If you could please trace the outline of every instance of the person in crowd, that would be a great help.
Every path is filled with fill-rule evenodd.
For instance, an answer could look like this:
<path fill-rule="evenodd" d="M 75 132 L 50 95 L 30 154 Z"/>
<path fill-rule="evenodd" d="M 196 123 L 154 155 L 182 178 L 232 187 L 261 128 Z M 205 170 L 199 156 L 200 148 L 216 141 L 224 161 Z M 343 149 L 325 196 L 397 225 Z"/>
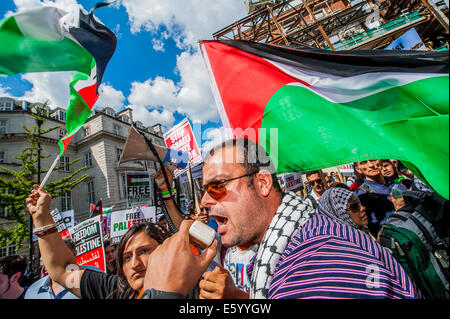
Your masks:
<path fill-rule="evenodd" d="M 330 173 L 331 178 L 330 182 L 332 183 L 334 182 L 338 182 L 339 180 L 337 176 L 337 173 L 333 171 L 333 172 Z"/>
<path fill-rule="evenodd" d="M 42 278 L 32 284 L 28 289 L 25 295 L 25 299 L 80 299 L 62 286 L 50 278 L 44 264 L 42 264 L 41 274 L 42 272 Z M 70 239 L 63 239 L 65 243 L 72 253 L 75 258 L 76 255 L 76 250 L 74 242 Z"/>
<path fill-rule="evenodd" d="M 59 284 L 79 298 L 86 299 L 136 299 L 143 287 L 144 279 L 148 262 L 148 257 L 157 246 L 170 236 L 159 225 L 147 222 L 135 224 L 129 229 L 118 244 L 116 256 L 117 275 L 100 272 L 78 266 L 73 254 L 59 235 L 50 212 L 51 196 L 38 185 L 34 185 L 34 189 L 25 201 L 36 228 L 41 255 L 51 279 Z M 40 232 L 43 226 L 45 231 Z"/>
<path fill-rule="evenodd" d="M 402 192 L 401 197 L 395 197 L 391 192 L 390 196 L 390 200 L 393 204 L 395 209 L 395 212 L 402 211 L 408 212 L 410 213 L 414 212 L 415 208 L 420 204 L 425 195 L 425 193 L 420 191 L 415 191 L 407 190 Z M 388 224 L 391 219 L 390 217 L 387 222 Z M 392 214 L 391 217 L 393 216 Z"/>
<path fill-rule="evenodd" d="M 19 255 L 11 255 L 0 258 L 0 299 L 24 299 L 28 287 L 22 287 L 20 283 L 26 271 L 27 265 L 27 258 L 23 256 Z"/>
<path fill-rule="evenodd" d="M 159 218 L 158 223 L 162 228 L 168 232 L 170 232 L 169 226 L 167 222 L 166 216 L 165 215 L 161 215 Z"/>
<path fill-rule="evenodd" d="M 306 173 L 307 184 L 308 183 L 312 190 L 310 194 L 305 198 L 305 201 L 309 202 L 309 203 L 315 210 L 317 207 L 317 202 L 321 195 L 322 195 L 326 188 L 323 179 L 321 178 L 322 172 L 319 170 L 318 170 Z"/>
<path fill-rule="evenodd" d="M 392 203 L 389 199 L 392 185 L 386 185 L 384 177 L 381 173 L 381 160 L 369 160 L 367 161 L 363 161 L 357 162 L 355 167 L 359 172 L 365 176 L 364 182 L 361 184 L 356 194 L 365 208 L 369 218 L 369 229 L 373 236 L 377 237 L 378 232 L 387 219 L 394 211 L 394 207 Z"/>
<path fill-rule="evenodd" d="M 223 267 L 217 267 L 211 272 L 206 272 L 199 284 L 200 291 L 199 295 L 200 299 L 248 299 L 250 291 L 250 279 L 247 271 L 250 265 L 252 259 L 258 251 L 258 244 L 252 241 L 241 245 L 237 245 L 227 248 L 223 263 Z"/>
<path fill-rule="evenodd" d="M 368 224 L 368 218 L 364 207 L 352 191 L 343 187 L 335 187 L 326 190 L 319 200 L 318 205 L 317 212 L 332 218 L 369 235 L 374 239 L 375 239 L 370 233 L 367 226 Z"/>
<path fill-rule="evenodd" d="M 395 183 L 396 180 L 400 177 L 396 168 L 392 161 L 393 160 L 385 159 L 380 161 L 382 166 L 381 171 L 387 185 L 391 185 Z M 412 180 L 408 178 L 403 177 L 401 181 L 402 185 L 403 185 L 408 189 L 410 189 L 412 182 Z"/>
<path fill-rule="evenodd" d="M 351 189 L 345 184 L 340 182 L 332 182 L 329 186 L 328 188 L 333 188 L 337 187 L 342 188 L 349 190 Z"/>
<path fill-rule="evenodd" d="M 333 181 L 333 177 L 329 175 L 325 175 L 325 181 L 327 188 Z"/>
<path fill-rule="evenodd" d="M 227 141 L 211 150 L 204 161 L 203 172 L 204 194 L 201 204 L 210 209 L 209 213 L 218 223 L 218 229 L 223 245 L 229 247 L 253 241 L 259 245 L 258 251 L 247 270 L 251 281 L 250 298 L 417 298 L 419 294 L 411 280 L 395 259 L 376 242 L 358 230 L 325 215 L 317 213 L 294 192 L 281 193 L 271 161 L 260 146 L 245 138 Z M 149 257 L 143 297 L 152 299 L 168 293 L 175 298 L 183 298 L 192 288 L 208 265 L 208 261 L 214 253 L 214 246 L 209 247 L 204 254 L 197 256 L 191 253 L 188 244 L 189 221 L 184 221 L 180 227 L 180 231 L 157 248 Z M 377 267 L 375 277 L 370 267 Z"/>
<path fill-rule="evenodd" d="M 364 176 L 356 167 L 358 162 L 354 162 L 353 165 L 354 169 L 354 173 L 355 177 L 354 181 L 349 187 L 351 191 L 357 192 L 360 186 L 364 181 L 365 177 Z"/>
<path fill-rule="evenodd" d="M 217 234 L 217 230 L 218 226 L 216 221 L 209 216 L 208 209 L 200 205 L 199 213 L 195 214 L 192 219 L 200 221 L 212 227 L 216 232 L 217 245 L 218 249 L 215 258 L 204 275 L 205 279 L 214 282 L 219 282 L 224 277 L 231 279 L 236 289 L 233 291 L 240 296 L 248 295 L 248 279 L 246 273 L 241 270 L 246 268 L 249 263 L 251 258 L 256 252 L 258 246 L 254 242 L 248 243 L 238 247 L 231 247 L 227 248 L 222 246 L 220 238 Z M 165 203 L 170 217 L 174 222 L 175 227 L 179 228 L 181 224 L 182 220 L 172 200 L 166 198 Z M 212 295 L 217 296 L 220 291 L 211 291 L 212 294 L 207 294 L 200 290 L 199 297 L 203 299 Z M 171 171 L 166 168 L 166 173 L 170 185 L 173 180 L 173 175 Z M 158 186 L 162 192 L 166 192 L 168 188 L 165 182 L 161 182 Z M 158 170 L 156 178 L 162 179 L 162 170 Z"/>
<path fill-rule="evenodd" d="M 346 180 L 346 185 L 350 188 L 351 185 L 355 182 L 356 178 L 355 176 L 348 176 Z"/>
<path fill-rule="evenodd" d="M 110 239 L 106 239 L 105 241 L 104 239 L 104 246 L 106 265 L 106 269 L 108 274 L 116 274 L 116 256 L 115 258 L 116 250 L 116 245 L 112 245 Z"/>

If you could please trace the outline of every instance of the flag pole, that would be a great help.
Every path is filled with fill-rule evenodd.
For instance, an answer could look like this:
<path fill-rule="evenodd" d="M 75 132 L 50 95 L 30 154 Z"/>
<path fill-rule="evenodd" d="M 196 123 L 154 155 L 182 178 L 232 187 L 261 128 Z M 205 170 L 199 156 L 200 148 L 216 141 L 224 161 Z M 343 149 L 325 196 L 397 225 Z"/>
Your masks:
<path fill-rule="evenodd" d="M 55 167 L 58 162 L 59 158 L 60 158 L 59 154 L 58 154 L 54 161 L 52 165 L 46 174 L 41 184 L 40 183 L 40 188 L 43 188 L 47 181 L 51 173 Z"/>

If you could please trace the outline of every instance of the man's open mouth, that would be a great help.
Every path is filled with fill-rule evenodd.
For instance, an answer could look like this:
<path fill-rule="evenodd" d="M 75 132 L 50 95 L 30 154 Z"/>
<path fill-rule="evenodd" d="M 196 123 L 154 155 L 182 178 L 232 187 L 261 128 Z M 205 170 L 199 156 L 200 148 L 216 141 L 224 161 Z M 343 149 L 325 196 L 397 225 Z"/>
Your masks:
<path fill-rule="evenodd" d="M 219 234 L 221 234 L 225 233 L 227 224 L 228 224 L 228 218 L 221 216 L 215 215 L 209 216 L 213 218 L 214 218 L 218 225 L 218 229 L 217 230 Z"/>

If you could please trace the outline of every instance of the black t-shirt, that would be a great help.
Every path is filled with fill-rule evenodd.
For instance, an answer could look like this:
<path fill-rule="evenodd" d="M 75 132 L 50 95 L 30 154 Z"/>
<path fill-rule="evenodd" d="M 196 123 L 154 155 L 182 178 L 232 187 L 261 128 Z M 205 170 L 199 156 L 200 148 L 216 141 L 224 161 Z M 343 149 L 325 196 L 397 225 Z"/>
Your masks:
<path fill-rule="evenodd" d="M 82 299 L 128 299 L 128 294 L 123 293 L 119 293 L 117 286 L 118 279 L 116 275 L 99 272 L 86 269 L 83 274 L 81 278 L 80 288 L 81 294 Z"/>

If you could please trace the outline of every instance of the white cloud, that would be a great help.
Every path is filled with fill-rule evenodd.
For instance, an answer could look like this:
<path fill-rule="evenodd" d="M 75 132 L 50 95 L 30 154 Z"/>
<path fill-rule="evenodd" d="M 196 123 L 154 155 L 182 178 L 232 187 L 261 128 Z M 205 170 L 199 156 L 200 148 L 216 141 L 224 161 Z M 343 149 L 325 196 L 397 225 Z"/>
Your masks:
<path fill-rule="evenodd" d="M 191 46 L 195 46 L 198 39 L 211 38 L 211 34 L 219 29 L 231 24 L 238 18 L 244 17 L 246 13 L 243 0 L 172 0 L 168 1 L 152 0 L 124 0 L 120 3 L 126 8 L 130 19 L 132 32 L 138 32 L 143 30 L 153 32 L 158 31 L 159 27 L 164 26 L 179 45 L 180 47 Z"/>
<path fill-rule="evenodd" d="M 231 129 L 230 129 L 222 127 L 218 128 L 211 128 L 206 130 L 202 132 L 202 141 L 204 141 L 201 147 L 201 149 L 202 157 L 205 158 L 207 154 L 211 149 L 220 144 L 231 137 L 232 134 Z"/>
<path fill-rule="evenodd" d="M 163 40 L 154 38 L 152 41 L 153 49 L 156 51 L 164 52 L 164 42 Z"/>
<path fill-rule="evenodd" d="M 58 107 L 67 108 L 69 97 L 69 87 L 72 71 L 67 71 L 63 72 L 49 72 L 27 73 L 22 75 L 22 79 L 28 81 L 33 85 L 32 89 L 24 93 L 23 99 L 33 102 L 39 102 L 43 103 L 48 101 L 50 107 Z"/>
<path fill-rule="evenodd" d="M 177 56 L 176 70 L 181 80 L 175 84 L 171 79 L 156 77 L 140 83 L 134 81 L 128 101 L 136 107 L 148 106 L 152 108 L 163 107 L 165 111 L 176 112 L 186 115 L 193 121 L 200 121 L 204 123 L 219 120 L 217 109 L 211 91 L 209 80 L 203 60 L 198 50 L 198 41 L 202 39 L 211 39 L 214 32 L 231 24 L 238 19 L 246 15 L 244 0 L 173 0 L 169 1 L 151 0 L 127 0 L 120 3 L 126 8 L 129 18 L 132 32 L 146 31 L 151 33 L 154 50 L 164 50 L 163 43 L 169 38 L 175 41 L 178 47 L 185 51 Z M 158 33 L 161 29 L 166 31 Z"/>
<path fill-rule="evenodd" d="M 96 109 L 97 108 L 111 107 L 117 111 L 124 106 L 125 97 L 121 90 L 117 90 L 108 84 L 101 84 L 99 90 L 100 95 L 95 105 Z"/>
<path fill-rule="evenodd" d="M 144 126 L 152 126 L 158 123 L 163 126 L 163 131 L 167 131 L 169 129 L 174 125 L 175 119 L 172 113 L 166 110 L 161 110 L 155 109 L 150 111 L 144 106 L 139 106 L 131 105 L 127 106 L 133 110 L 133 120 L 142 122 Z"/>
<path fill-rule="evenodd" d="M 164 78 L 159 76 L 154 79 L 149 79 L 144 82 L 133 82 L 128 100 L 130 104 L 136 107 L 147 107 L 154 108 L 163 107 L 165 111 L 176 112 L 187 116 L 193 121 L 200 121 L 204 123 L 211 121 L 218 121 L 219 117 L 211 91 L 208 76 L 201 55 L 197 52 L 192 54 L 186 51 L 180 54 L 177 58 L 177 70 L 180 76 L 180 81 L 175 84 L 173 80 Z"/>
<path fill-rule="evenodd" d="M 10 87 L 6 87 L 0 83 L 0 97 L 9 97 L 14 98 L 14 96 L 13 96 L 9 93 L 7 92 L 11 89 Z"/>

